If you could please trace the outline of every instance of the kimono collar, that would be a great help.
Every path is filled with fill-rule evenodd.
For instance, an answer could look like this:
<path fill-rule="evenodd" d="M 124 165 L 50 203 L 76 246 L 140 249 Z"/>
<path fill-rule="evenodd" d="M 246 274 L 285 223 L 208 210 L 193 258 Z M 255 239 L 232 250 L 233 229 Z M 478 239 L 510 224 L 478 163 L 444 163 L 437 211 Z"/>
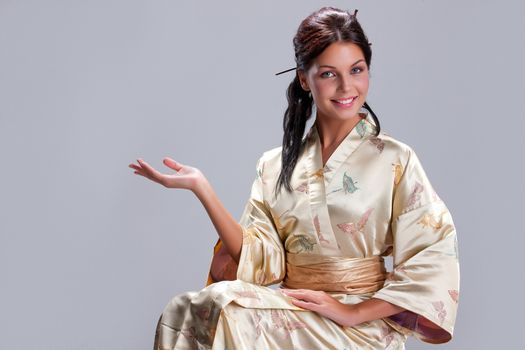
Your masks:
<path fill-rule="evenodd" d="M 322 154 L 321 145 L 316 123 L 317 121 L 313 124 L 308 133 L 305 140 L 305 146 L 306 150 L 303 165 L 304 173 L 307 178 L 307 184 L 311 215 L 313 219 L 316 232 L 321 232 L 326 239 L 321 245 L 322 253 L 333 256 L 339 256 L 341 251 L 337 244 L 332 226 L 329 211 L 328 213 L 327 200 L 328 190 L 333 179 L 342 179 L 347 166 L 343 166 L 347 160 L 355 150 L 375 132 L 375 126 L 369 114 L 363 111 L 358 111 L 362 118 L 346 136 L 333 152 L 324 167 L 322 164 Z"/>
<path fill-rule="evenodd" d="M 312 170 L 316 171 L 323 168 L 322 172 L 329 173 L 338 169 L 340 165 L 344 162 L 359 145 L 375 133 L 376 126 L 370 112 L 365 109 L 360 109 L 359 114 L 362 118 L 347 135 L 333 152 L 327 161 L 325 167 L 322 166 L 322 160 L 320 139 L 316 120 L 311 127 L 306 137 L 307 141 L 307 146 L 311 162 Z"/>

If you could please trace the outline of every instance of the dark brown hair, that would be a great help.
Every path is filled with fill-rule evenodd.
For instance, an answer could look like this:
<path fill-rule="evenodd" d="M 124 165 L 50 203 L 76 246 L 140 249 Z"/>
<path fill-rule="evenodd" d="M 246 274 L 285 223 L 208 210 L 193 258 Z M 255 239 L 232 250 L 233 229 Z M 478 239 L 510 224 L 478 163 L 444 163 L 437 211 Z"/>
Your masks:
<path fill-rule="evenodd" d="M 324 7 L 310 15 L 302 21 L 293 40 L 297 70 L 308 70 L 316 57 L 322 53 L 330 44 L 339 41 L 351 42 L 359 46 L 363 53 L 368 70 L 370 67 L 372 52 L 367 38 L 356 18 L 357 9 L 354 14 L 332 7 Z M 313 99 L 308 91 L 302 89 L 297 72 L 296 76 L 287 89 L 288 106 L 284 114 L 283 127 L 284 131 L 281 157 L 282 165 L 275 191 L 277 196 L 283 184 L 288 192 L 293 191 L 290 184 L 290 179 L 304 145 L 303 138 L 307 120 L 312 116 Z M 366 101 L 362 106 L 370 112 L 376 125 L 376 136 L 380 133 L 380 127 L 379 120 Z"/>

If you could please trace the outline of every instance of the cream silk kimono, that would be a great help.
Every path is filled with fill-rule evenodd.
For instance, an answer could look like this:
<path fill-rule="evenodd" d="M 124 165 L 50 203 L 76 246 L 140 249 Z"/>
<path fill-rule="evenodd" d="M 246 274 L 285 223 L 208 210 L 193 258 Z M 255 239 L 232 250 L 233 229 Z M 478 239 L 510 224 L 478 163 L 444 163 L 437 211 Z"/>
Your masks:
<path fill-rule="evenodd" d="M 459 270 L 456 232 L 450 212 L 434 190 L 414 151 L 407 145 L 382 132 L 374 137 L 375 124 L 366 110 L 361 110 L 362 118 L 341 143 L 323 167 L 319 137 L 315 122 L 305 137 L 305 145 L 291 178 L 293 192 L 289 193 L 283 188 L 276 198 L 273 192 L 280 170 L 281 146 L 263 153 L 257 164 L 257 173 L 248 202 L 240 220 L 243 231 L 243 244 L 238 267 L 225 252 L 220 241 L 216 245 L 207 287 L 197 292 L 188 292 L 174 297 L 164 310 L 157 326 L 154 349 L 403 349 L 407 336 L 414 335 L 425 342 L 442 343 L 451 339 L 455 323 L 459 291 Z M 285 287 L 324 290 L 343 303 L 355 304 L 370 298 L 378 298 L 402 307 L 407 310 L 393 316 L 364 323 L 351 327 L 343 327 L 316 313 L 293 305 L 288 297 L 268 285 L 280 283 Z M 393 271 L 385 271 L 383 256 L 393 256 Z"/>

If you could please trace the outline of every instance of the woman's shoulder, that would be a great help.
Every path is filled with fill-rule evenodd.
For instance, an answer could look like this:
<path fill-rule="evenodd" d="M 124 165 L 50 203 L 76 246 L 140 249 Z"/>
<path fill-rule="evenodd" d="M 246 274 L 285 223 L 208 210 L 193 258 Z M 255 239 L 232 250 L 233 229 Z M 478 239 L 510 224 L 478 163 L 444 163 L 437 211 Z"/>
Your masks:
<path fill-rule="evenodd" d="M 277 146 L 279 147 L 275 147 L 263 152 L 260 158 L 260 161 L 265 163 L 268 164 L 275 164 L 280 163 L 282 150 L 282 146 Z"/>
<path fill-rule="evenodd" d="M 407 143 L 395 137 L 384 131 L 381 131 L 377 137 L 378 138 L 379 138 L 394 151 L 401 152 L 403 153 L 413 151 L 412 147 Z"/>
<path fill-rule="evenodd" d="M 263 152 L 259 157 L 257 161 L 256 167 L 257 175 L 262 178 L 264 177 L 266 178 L 270 173 L 272 177 L 278 176 L 280 170 L 281 162 L 281 152 L 282 146 L 278 146 L 280 147 L 275 147 Z"/>
<path fill-rule="evenodd" d="M 382 143 L 381 147 L 394 155 L 394 157 L 398 159 L 407 161 L 415 152 L 413 147 L 407 143 L 395 137 L 384 131 L 381 131 L 378 136 L 371 138 L 371 142 Z"/>

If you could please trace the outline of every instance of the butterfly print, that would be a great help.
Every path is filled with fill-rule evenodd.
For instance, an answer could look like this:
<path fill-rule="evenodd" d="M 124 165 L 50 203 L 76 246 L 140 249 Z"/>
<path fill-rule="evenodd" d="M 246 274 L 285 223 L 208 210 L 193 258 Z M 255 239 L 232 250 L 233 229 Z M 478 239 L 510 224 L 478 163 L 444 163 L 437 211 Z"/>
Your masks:
<path fill-rule="evenodd" d="M 210 329 L 210 332 L 197 332 L 197 329 L 193 326 L 190 327 L 185 329 L 183 329 L 179 332 L 184 335 L 187 338 L 193 343 L 195 348 L 199 348 L 201 344 L 211 344 L 212 340 L 211 336 L 214 336 L 215 332 L 215 328 Z"/>
<path fill-rule="evenodd" d="M 253 315 L 255 332 L 256 332 L 256 340 L 261 335 L 262 331 L 261 320 L 262 322 L 262 317 L 259 312 L 255 310 Z"/>
<path fill-rule="evenodd" d="M 420 193 L 424 191 L 424 187 L 420 182 L 416 181 L 414 188 L 408 199 L 407 210 L 411 208 L 414 208 L 417 203 L 419 202 L 420 198 Z"/>
<path fill-rule="evenodd" d="M 343 175 L 343 188 L 345 193 L 354 193 L 358 188 L 354 185 L 358 182 L 355 181 L 349 176 L 345 172 Z"/>
<path fill-rule="evenodd" d="M 345 194 L 348 193 L 353 193 L 357 190 L 360 189 L 354 185 L 358 182 L 356 181 L 355 181 L 349 176 L 345 172 L 343 175 L 342 183 L 342 187 L 331 191 L 328 194 L 344 190 Z"/>
<path fill-rule="evenodd" d="M 308 194 L 308 189 L 309 189 L 307 180 L 306 181 L 302 183 L 297 187 L 295 189 L 296 191 L 303 192 L 307 194 Z"/>
<path fill-rule="evenodd" d="M 399 183 L 401 179 L 403 171 L 403 168 L 401 164 L 396 164 L 392 163 L 394 174 L 394 184 L 396 187 Z"/>
<path fill-rule="evenodd" d="M 314 241 L 310 239 L 310 238 L 303 234 L 298 234 L 300 235 L 295 235 L 296 239 L 296 243 L 299 249 L 296 253 L 298 253 L 306 251 L 312 251 L 314 245 L 318 243 Z"/>
<path fill-rule="evenodd" d="M 325 243 L 329 244 L 330 242 L 324 237 L 322 233 L 321 233 L 319 220 L 318 215 L 315 215 L 314 220 L 314 224 L 319 241 L 321 243 L 325 242 Z"/>
<path fill-rule="evenodd" d="M 278 309 L 271 309 L 271 317 L 272 323 L 274 328 L 279 329 L 284 329 L 286 336 L 290 336 L 291 332 L 295 330 L 305 328 L 307 327 L 305 323 L 298 321 L 290 321 L 286 316 L 282 310 Z"/>
<path fill-rule="evenodd" d="M 453 301 L 457 304 L 459 301 L 459 291 L 457 290 L 448 290 L 448 292 Z"/>
<path fill-rule="evenodd" d="M 193 326 L 190 327 L 185 329 L 180 330 L 182 331 L 181 332 L 185 337 L 189 339 L 193 342 L 195 343 L 197 341 L 196 337 L 197 333 L 196 328 Z"/>
<path fill-rule="evenodd" d="M 264 165 L 264 163 L 261 163 L 263 164 L 259 167 L 257 167 L 257 171 L 256 176 L 260 179 L 263 184 L 265 183 L 263 179 Z"/>
<path fill-rule="evenodd" d="M 372 143 L 372 144 L 376 146 L 376 147 L 379 151 L 379 153 L 382 153 L 383 149 L 384 151 L 385 144 L 383 140 L 377 137 L 373 137 L 368 140 Z"/>
<path fill-rule="evenodd" d="M 196 333 L 195 327 L 193 326 L 190 327 L 186 329 L 182 329 L 181 332 L 181 333 L 187 337 L 194 339 L 194 337 Z"/>
<path fill-rule="evenodd" d="M 318 178 L 323 178 L 324 176 L 324 172 L 323 168 L 321 168 L 319 169 L 311 175 L 313 177 L 317 179 Z"/>
<path fill-rule="evenodd" d="M 432 304 L 434 308 L 437 313 L 437 316 L 440 321 L 441 326 L 442 325 L 447 314 L 446 310 L 444 309 L 444 305 L 443 301 L 436 301 L 438 302 L 433 302 Z"/>
<path fill-rule="evenodd" d="M 363 233 L 364 233 L 363 230 L 373 209 L 374 208 L 369 208 L 361 217 L 357 223 L 351 222 L 339 224 L 336 226 L 344 232 L 350 234 L 350 235 L 353 239 L 358 232 Z"/>
<path fill-rule="evenodd" d="M 210 314 L 210 308 L 206 307 L 201 307 L 203 308 L 199 308 L 196 312 L 196 314 L 203 322 L 207 322 L 209 318 Z"/>
<path fill-rule="evenodd" d="M 431 227 L 435 230 L 436 230 L 440 229 L 443 225 L 443 216 L 446 212 L 447 211 L 442 211 L 439 215 L 438 213 L 438 218 L 434 217 L 432 214 L 428 213 L 424 213 L 420 220 L 417 222 L 420 224 L 425 228 L 427 227 Z"/>
<path fill-rule="evenodd" d="M 386 347 L 388 347 L 394 338 L 394 335 L 391 328 L 387 326 L 382 326 L 381 329 L 381 335 L 384 340 L 385 340 L 386 344 L 385 348 Z"/>
<path fill-rule="evenodd" d="M 367 129 L 367 127 L 365 122 L 362 118 L 356 125 L 356 130 L 357 132 L 360 136 L 362 138 L 366 135 Z"/>
<path fill-rule="evenodd" d="M 239 291 L 234 293 L 240 298 L 248 298 L 260 300 L 260 298 L 255 291 Z"/>

